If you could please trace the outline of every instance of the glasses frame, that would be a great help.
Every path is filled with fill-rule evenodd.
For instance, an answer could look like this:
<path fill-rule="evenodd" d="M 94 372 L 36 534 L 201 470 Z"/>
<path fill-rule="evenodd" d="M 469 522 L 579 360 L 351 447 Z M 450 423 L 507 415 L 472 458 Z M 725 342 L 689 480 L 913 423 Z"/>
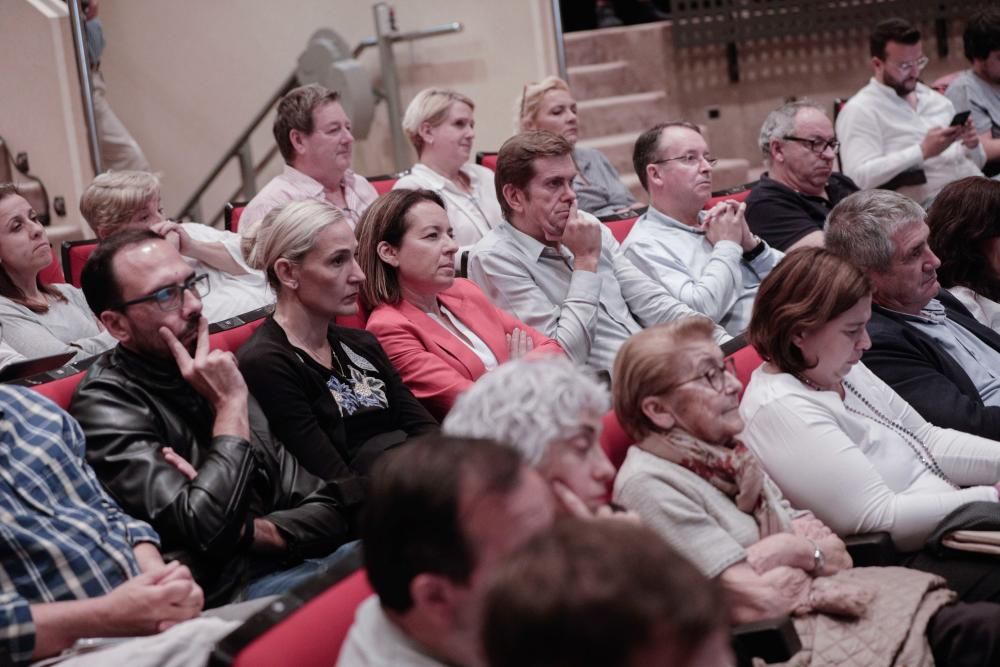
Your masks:
<path fill-rule="evenodd" d="M 881 61 L 886 65 L 890 65 L 896 69 L 902 74 L 905 75 L 912 71 L 921 71 L 926 68 L 930 61 L 930 58 L 925 55 L 918 58 L 918 59 L 901 63 L 892 63 L 886 60 Z"/>
<path fill-rule="evenodd" d="M 675 383 L 667 388 L 663 393 L 667 393 L 685 384 L 704 379 L 709 386 L 718 393 L 723 393 L 726 388 L 726 373 L 732 374 L 734 378 L 738 376 L 735 361 L 732 357 L 725 357 L 721 366 L 714 367 L 708 371 L 682 381 Z M 717 378 L 721 378 L 721 382 L 720 386 L 715 386 L 720 380 L 713 382 L 712 377 Z"/>
<path fill-rule="evenodd" d="M 838 153 L 841 143 L 836 139 L 831 140 L 811 139 L 789 135 L 782 138 L 784 140 L 797 142 L 808 145 L 810 151 L 817 155 L 822 155 L 829 146 L 835 155 Z M 817 144 L 822 144 L 821 150 L 816 150 Z"/>
<path fill-rule="evenodd" d="M 155 301 L 161 311 L 168 312 L 179 309 L 183 303 L 185 292 L 190 291 L 200 299 L 208 295 L 211 291 L 210 276 L 206 273 L 201 273 L 193 276 L 182 284 L 174 284 L 163 287 L 150 294 L 123 302 L 114 309 L 121 311 L 131 306 L 150 301 Z M 179 290 L 179 297 L 172 297 L 161 298 L 159 295 L 172 290 Z M 178 302 L 172 306 L 165 305 L 174 298 Z M 204 285 L 204 292 L 199 292 L 199 285 Z"/>
<path fill-rule="evenodd" d="M 683 155 L 675 157 L 666 158 L 650 162 L 650 164 L 660 164 L 673 161 L 682 160 L 686 160 L 686 166 L 693 166 L 693 164 L 702 160 L 706 161 L 710 167 L 714 167 L 718 163 L 719 158 L 707 156 L 697 156 L 696 160 L 692 161 L 688 159 L 695 156 Z"/>

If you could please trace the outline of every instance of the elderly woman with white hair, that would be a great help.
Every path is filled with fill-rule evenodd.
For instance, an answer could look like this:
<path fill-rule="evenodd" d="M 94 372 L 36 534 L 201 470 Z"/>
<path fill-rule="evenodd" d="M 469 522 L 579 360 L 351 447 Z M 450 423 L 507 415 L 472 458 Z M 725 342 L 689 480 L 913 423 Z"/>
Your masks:
<path fill-rule="evenodd" d="M 597 149 L 578 146 L 579 132 L 577 118 L 577 105 L 566 82 L 555 76 L 549 76 L 539 82 L 526 84 L 516 103 L 515 129 L 520 132 L 534 129 L 550 131 L 563 137 L 574 146 L 573 157 L 579 171 L 573 182 L 579 210 L 598 216 L 627 214 L 633 209 L 642 207 L 624 185 L 614 165 Z"/>
<path fill-rule="evenodd" d="M 336 326 L 335 317 L 356 313 L 359 288 L 365 277 L 355 259 L 357 243 L 352 229 L 342 211 L 325 202 L 305 201 L 292 203 L 270 212 L 258 226 L 249 257 L 250 264 L 264 272 L 277 295 L 275 311 L 239 350 L 239 363 L 249 389 L 263 409 L 274 433 L 309 472 L 329 480 L 364 473 L 382 452 L 414 436 L 436 429 L 437 424 L 400 379 L 375 337 L 365 330 Z"/>
<path fill-rule="evenodd" d="M 402 123 L 403 129 L 417 152 L 418 160 L 408 175 L 403 177 L 395 184 L 394 189 L 424 189 L 434 191 L 444 202 L 456 243 L 461 247 L 455 261 L 461 261 L 462 249 L 471 246 L 504 220 L 494 185 L 494 173 L 489 169 L 469 162 L 473 141 L 475 137 L 474 104 L 470 98 L 451 90 L 425 89 L 418 93 L 407 108 Z"/>
<path fill-rule="evenodd" d="M 594 376 L 563 357 L 526 358 L 512 361 L 483 376 L 458 399 L 441 426 L 446 434 L 455 436 L 491 438 L 515 448 L 547 481 L 566 512 L 575 515 L 605 514 L 613 511 L 608 504 L 609 486 L 616 472 L 599 443 L 603 416 L 609 407 L 610 401 L 607 390 Z"/>

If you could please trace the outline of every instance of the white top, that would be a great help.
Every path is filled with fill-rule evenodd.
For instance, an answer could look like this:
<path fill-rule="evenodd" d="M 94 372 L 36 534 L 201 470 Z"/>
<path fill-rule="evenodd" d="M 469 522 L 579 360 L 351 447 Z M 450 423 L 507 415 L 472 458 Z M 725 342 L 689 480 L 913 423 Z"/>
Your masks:
<path fill-rule="evenodd" d="M 935 427 L 923 419 L 904 400 L 859 362 L 844 379 L 891 421 L 909 430 L 923 443 L 952 483 L 970 488 L 958 489 L 928 470 L 903 436 L 868 417 L 873 412 L 848 390 L 844 401 L 833 391 L 814 391 L 788 373 L 769 373 L 770 363 L 755 370 L 741 402 L 740 412 L 746 424 L 743 439 L 794 507 L 809 510 L 841 536 L 887 530 L 902 551 L 918 550 L 939 522 L 953 510 L 972 501 L 998 501 L 997 491 L 992 485 L 1000 481 L 1000 445 L 996 442 L 957 431 Z"/>
<path fill-rule="evenodd" d="M 947 290 L 962 303 L 978 321 L 1000 333 L 1000 304 L 976 293 L 971 288 L 960 286 L 953 286 Z"/>
<path fill-rule="evenodd" d="M 462 333 L 465 338 L 455 337 L 479 357 L 487 371 L 495 369 L 498 365 L 498 361 L 496 357 L 489 347 L 470 329 L 449 310 L 443 304 L 439 304 L 441 311 L 452 325 Z M 448 331 L 448 328 L 435 313 L 426 313 L 430 318 L 436 321 L 440 324 Z"/>
<path fill-rule="evenodd" d="M 493 171 L 480 165 L 466 164 L 460 170 L 469 180 L 472 192 L 467 193 L 458 188 L 453 182 L 421 163 L 416 163 L 408 174 L 396 182 L 392 189 L 429 189 L 443 198 L 456 243 L 461 247 L 455 258 L 458 262 L 462 253 L 478 241 L 492 229 L 503 222 L 503 216 L 496 194 Z"/>
<path fill-rule="evenodd" d="M 341 649 L 336 667 L 446 667 L 445 664 L 423 653 L 417 643 L 410 638 L 386 616 L 379 603 L 377 596 L 372 595 L 358 607 L 353 625 L 350 629 Z"/>
<path fill-rule="evenodd" d="M 48 311 L 44 313 L 37 313 L 4 297 L 0 297 L 0 320 L 3 326 L 3 342 L 27 358 L 35 358 L 75 351 L 74 361 L 96 355 L 116 345 L 117 341 L 107 331 L 102 331 L 81 290 L 68 284 L 59 283 L 51 285 L 67 298 L 66 302 L 50 299 Z"/>
<path fill-rule="evenodd" d="M 840 154 L 844 172 L 863 190 L 878 187 L 904 171 L 911 169 L 924 169 L 928 182 L 922 185 L 901 187 L 897 191 L 921 203 L 929 202 L 947 183 L 968 176 L 982 176 L 981 168 L 986 162 L 985 152 L 981 144 L 974 149 L 967 149 L 958 140 L 939 155 L 924 161 L 920 145 L 929 130 L 935 127 L 947 127 L 955 113 L 954 105 L 946 97 L 921 83 L 916 86 L 917 105 L 915 109 L 893 89 L 873 79 L 847 102 L 836 121 L 836 134 L 841 143 Z"/>
<path fill-rule="evenodd" d="M 730 335 L 739 335 L 748 327 L 756 294 L 762 280 L 785 255 L 781 252 L 768 246 L 750 262 L 743 261 L 743 248 L 733 241 L 721 240 L 713 246 L 707 239 L 703 230 L 681 223 L 651 206 L 635 223 L 621 247 L 628 259 L 644 273 L 662 284 L 678 299 L 695 310 L 705 314 L 724 327 Z"/>
<path fill-rule="evenodd" d="M 551 247 L 518 230 L 507 222 L 493 230 L 473 247 L 469 263 L 469 275 L 498 307 L 513 314 L 524 323 L 558 342 L 575 363 L 585 363 L 598 370 L 610 371 L 619 348 L 627 338 L 645 326 L 696 315 L 694 311 L 673 297 L 660 285 L 641 272 L 626 258 L 607 226 L 602 224 L 602 245 L 597 272 L 573 270 L 574 256 L 565 246 Z M 716 340 L 721 343 L 730 338 L 722 328 L 716 327 Z"/>
<path fill-rule="evenodd" d="M 202 301 L 202 311 L 209 323 L 215 323 L 256 309 L 274 303 L 275 296 L 269 285 L 263 272 L 253 270 L 247 265 L 240 249 L 241 238 L 239 234 L 218 229 L 199 223 L 183 223 L 183 229 L 194 240 L 207 243 L 212 242 L 221 243 L 232 257 L 247 273 L 240 275 L 234 275 L 217 269 L 192 258 L 184 257 L 185 261 L 198 273 L 209 274 L 210 292 Z"/>

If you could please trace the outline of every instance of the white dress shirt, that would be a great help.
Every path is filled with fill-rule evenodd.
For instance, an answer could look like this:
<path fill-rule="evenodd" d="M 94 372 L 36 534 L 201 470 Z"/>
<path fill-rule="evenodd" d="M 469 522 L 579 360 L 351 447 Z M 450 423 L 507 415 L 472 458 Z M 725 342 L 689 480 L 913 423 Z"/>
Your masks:
<path fill-rule="evenodd" d="M 723 240 L 711 245 L 702 230 L 680 222 L 651 207 L 636 222 L 621 247 L 627 258 L 644 273 L 660 283 L 679 300 L 723 326 L 730 335 L 739 335 L 748 327 L 756 293 L 762 280 L 784 256 L 781 252 L 768 246 L 750 262 L 743 261 L 743 248 L 736 242 Z"/>
<path fill-rule="evenodd" d="M 624 255 L 608 228 L 602 225 L 602 245 L 597 272 L 573 270 L 574 258 L 568 248 L 547 246 L 505 222 L 493 230 L 473 247 L 469 264 L 469 275 L 486 293 L 497 306 L 516 315 L 521 321 L 560 343 L 567 355 L 577 363 L 585 363 L 598 370 L 610 371 L 619 348 L 629 336 L 646 326 L 697 314 L 636 268 Z M 716 340 L 721 342 L 730 338 L 722 328 L 716 326 Z"/>
<path fill-rule="evenodd" d="M 871 189 L 882 185 L 906 170 L 923 169 L 927 178 L 926 184 L 900 187 L 897 191 L 925 205 L 948 183 L 967 176 L 983 176 L 981 168 L 985 163 L 985 152 L 981 145 L 969 150 L 958 140 L 940 154 L 925 160 L 922 155 L 921 143 L 931 128 L 948 126 L 956 110 L 949 99 L 919 82 L 915 91 L 917 104 L 915 109 L 893 89 L 873 79 L 847 102 L 836 121 L 836 134 L 841 143 L 840 154 L 844 171 L 861 189 Z"/>
<path fill-rule="evenodd" d="M 1000 481 L 1000 446 L 992 440 L 930 425 L 888 386 L 859 362 L 845 377 L 867 401 L 892 422 L 910 431 L 928 450 L 952 483 L 969 488 L 957 489 L 925 467 L 904 436 L 873 418 L 873 411 L 848 390 L 843 401 L 835 391 L 814 391 L 790 374 L 769 372 L 771 365 L 766 363 L 753 372 L 739 409 L 745 423 L 743 439 L 761 461 L 765 469 L 794 507 L 809 510 L 841 536 L 887 530 L 902 551 L 918 550 L 940 521 L 953 510 L 972 501 L 998 501 L 997 491 L 992 485 Z"/>
<path fill-rule="evenodd" d="M 390 620 L 381 607 L 377 596 L 372 595 L 358 606 L 355 618 L 341 649 L 336 667 L 446 667 L 444 663 L 426 654 L 418 643 L 404 633 L 402 629 Z"/>

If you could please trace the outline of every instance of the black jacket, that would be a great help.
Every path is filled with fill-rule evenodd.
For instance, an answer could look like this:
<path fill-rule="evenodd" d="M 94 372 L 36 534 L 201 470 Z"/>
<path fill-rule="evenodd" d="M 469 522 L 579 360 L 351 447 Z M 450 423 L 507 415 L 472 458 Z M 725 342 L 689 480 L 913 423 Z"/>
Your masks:
<path fill-rule="evenodd" d="M 951 428 L 993 439 L 1000 439 L 1000 407 L 985 406 L 969 376 L 953 358 L 942 350 L 937 342 L 910 324 L 899 314 L 873 304 L 872 317 L 867 327 L 873 345 L 863 356 L 862 362 L 888 384 L 929 422 L 940 427 Z M 948 318 L 964 327 L 1000 354 L 1000 336 L 977 321 L 959 301 L 944 289 L 936 297 L 946 309 Z"/>
<path fill-rule="evenodd" d="M 251 441 L 229 435 L 212 436 L 215 415 L 209 403 L 181 377 L 175 363 L 148 359 L 119 346 L 93 364 L 75 394 L 69 410 L 80 423 L 87 437 L 87 459 L 106 488 L 128 513 L 150 523 L 160 534 L 165 554 L 187 563 L 206 595 L 206 607 L 229 602 L 247 581 L 254 517 L 264 517 L 275 525 L 289 544 L 286 562 L 290 566 L 306 558 L 327 555 L 352 536 L 336 483 L 326 483 L 305 471 L 271 434 L 266 419 L 251 396 L 249 410 Z M 165 460 L 160 450 L 169 445 L 199 471 L 192 482 Z"/>

